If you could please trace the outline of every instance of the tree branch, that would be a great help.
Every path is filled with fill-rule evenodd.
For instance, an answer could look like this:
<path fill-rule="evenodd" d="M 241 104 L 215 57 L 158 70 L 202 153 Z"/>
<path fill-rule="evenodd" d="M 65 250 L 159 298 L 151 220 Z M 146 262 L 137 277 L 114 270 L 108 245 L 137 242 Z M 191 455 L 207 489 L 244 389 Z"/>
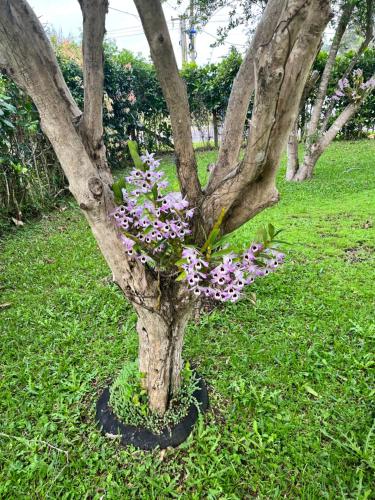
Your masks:
<path fill-rule="evenodd" d="M 77 129 L 77 123 L 82 115 L 75 103 L 64 81 L 51 45 L 37 17 L 25 0 L 0 0 L 0 61 L 6 60 L 6 69 L 9 75 L 33 100 L 39 112 L 42 130 L 46 134 L 69 181 L 69 188 L 87 218 L 97 242 L 105 258 L 113 273 L 114 278 L 126 295 L 147 289 L 157 295 L 156 282 L 142 264 L 135 261 L 131 262 L 124 253 L 123 246 L 113 225 L 108 218 L 108 212 L 114 206 L 113 195 L 110 189 L 111 175 L 109 171 L 102 177 L 97 167 L 90 157 Z"/>
<path fill-rule="evenodd" d="M 105 17 L 108 10 L 108 0 L 79 0 L 83 17 L 83 41 L 82 45 L 83 55 L 84 102 L 84 108 L 83 119 L 80 128 L 85 140 L 85 144 L 91 157 L 97 161 L 99 167 L 105 158 L 105 151 L 102 138 L 103 134 L 103 93 L 104 73 L 103 66 L 104 62 L 103 47 L 103 40 L 105 32 Z"/>
<path fill-rule="evenodd" d="M 228 171 L 237 161 L 243 138 L 243 134 L 250 98 L 253 93 L 255 84 L 254 71 L 254 58 L 257 51 L 260 46 L 268 43 L 271 39 L 278 23 L 285 4 L 285 0 L 270 0 L 267 4 L 266 8 L 263 14 L 249 48 L 234 80 L 226 112 L 222 135 L 220 148 L 217 162 L 211 174 L 209 182 L 206 189 L 209 193 L 219 184 Z"/>
<path fill-rule="evenodd" d="M 0 60 L 1 68 L 22 88 L 27 92 L 34 101 L 42 115 L 47 105 L 42 92 L 48 89 L 48 93 L 52 94 L 54 99 L 64 103 L 64 113 L 68 112 L 72 122 L 77 123 L 82 114 L 74 100 L 65 82 L 50 43 L 37 17 L 26 1 L 22 0 L 15 2 L 8 0 L 0 0 Z M 39 62 L 42 54 L 45 66 L 45 70 L 41 76 Z M 23 30 L 30 30 L 33 34 L 32 41 Z M 17 34 L 23 33 L 24 37 Z"/>
<path fill-rule="evenodd" d="M 330 76 L 332 72 L 339 47 L 343 36 L 350 20 L 350 17 L 354 9 L 354 2 L 347 0 L 345 4 L 343 5 L 341 14 L 330 49 L 327 61 L 324 68 L 315 102 L 312 111 L 310 121 L 308 125 L 307 136 L 313 136 L 318 127 L 319 122 L 324 101 L 326 97 Z"/>
<path fill-rule="evenodd" d="M 336 119 L 329 129 L 326 131 L 317 144 L 318 149 L 323 152 L 329 145 L 333 141 L 336 136 L 345 125 L 359 109 L 371 91 L 371 87 L 367 90 L 363 97 L 360 101 L 350 103 L 340 114 Z M 370 80 L 375 79 L 375 74 L 369 79 Z"/>
<path fill-rule="evenodd" d="M 255 60 L 257 77 L 254 105 L 249 139 L 244 159 L 239 166 L 230 173 L 204 203 L 207 220 L 214 219 L 223 207 L 228 210 L 223 226 L 223 232 L 233 231 L 255 213 L 277 200 L 278 196 L 275 186 L 275 178 L 281 154 L 297 113 L 303 90 L 324 29 L 331 15 L 330 7 L 325 0 L 306 1 L 289 2 L 282 16 L 283 21 L 279 23 L 271 42 L 259 50 Z"/>
<path fill-rule="evenodd" d="M 198 177 L 197 166 L 192 142 L 190 113 L 186 88 L 185 84 L 180 77 L 171 41 L 160 0 L 134 0 L 140 16 L 145 34 L 148 41 L 160 84 L 170 113 L 176 156 L 177 171 L 181 190 L 184 196 L 186 195 L 191 205 L 196 206 L 202 194 Z"/>
<path fill-rule="evenodd" d="M 350 74 L 359 61 L 362 55 L 371 42 L 374 40 L 374 0 L 367 0 L 366 5 L 367 5 L 366 12 L 366 30 L 365 37 L 363 41 L 357 51 L 356 55 L 352 58 L 350 63 L 341 78 L 341 80 L 347 78 Z M 324 114 L 324 119 L 322 123 L 321 130 L 326 132 L 329 120 L 329 119 L 336 103 L 332 99 Z"/>

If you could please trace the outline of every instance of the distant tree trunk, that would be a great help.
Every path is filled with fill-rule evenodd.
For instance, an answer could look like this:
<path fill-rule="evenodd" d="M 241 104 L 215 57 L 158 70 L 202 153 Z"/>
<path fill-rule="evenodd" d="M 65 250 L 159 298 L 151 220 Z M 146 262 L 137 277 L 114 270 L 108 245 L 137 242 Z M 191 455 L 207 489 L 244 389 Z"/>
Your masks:
<path fill-rule="evenodd" d="M 322 137 L 308 148 L 302 165 L 292 179 L 295 181 L 303 181 L 311 178 L 317 162 L 322 154 L 332 142 L 339 132 L 358 110 L 360 108 L 362 101 L 349 104 L 338 117 L 332 125 Z"/>
<path fill-rule="evenodd" d="M 286 180 L 301 181 L 306 180 L 311 178 L 313 173 L 314 168 L 321 154 L 320 150 L 314 144 L 314 149 L 310 152 L 305 155 L 303 163 L 295 173 L 295 175 Z"/>
<path fill-rule="evenodd" d="M 293 157 L 290 159 L 291 167 L 287 171 L 287 180 L 298 181 L 302 181 L 311 178 L 315 167 L 320 157 L 340 131 L 359 109 L 361 105 L 371 91 L 371 84 L 363 95 L 362 99 L 354 102 L 347 106 L 344 110 L 336 119 L 331 127 L 327 130 L 330 117 L 335 106 L 335 102 L 333 99 L 326 105 L 327 90 L 336 58 L 343 36 L 350 21 L 355 6 L 354 2 L 347 1 L 342 3 L 341 12 L 325 66 L 323 72 L 307 129 L 307 133 L 304 140 L 305 146 L 305 156 L 303 162 L 292 176 Z M 359 58 L 373 38 L 373 32 L 374 18 L 373 14 L 374 4 L 374 0 L 366 0 L 366 31 L 365 38 L 358 50 L 343 74 L 342 78 L 346 78 L 353 69 Z M 323 114 L 323 106 L 325 105 L 325 109 Z M 288 146 L 288 156 L 289 154 L 289 144 Z"/>
<path fill-rule="evenodd" d="M 301 128 L 303 131 L 305 120 L 305 104 L 311 92 L 319 78 L 319 71 L 314 70 L 307 81 L 301 99 L 299 106 L 299 113 L 289 136 L 287 146 L 287 160 L 286 181 L 294 180 L 293 179 L 299 169 L 299 163 L 298 150 L 299 140 L 298 135 L 299 129 L 300 116 L 301 114 Z"/>
<path fill-rule="evenodd" d="M 218 119 L 217 112 L 215 111 L 213 111 L 212 116 L 213 125 L 214 143 L 215 148 L 218 148 L 219 144 L 218 129 Z"/>
<path fill-rule="evenodd" d="M 297 119 L 291 132 L 288 139 L 287 150 L 287 163 L 286 180 L 292 180 L 299 168 L 298 149 L 298 119 Z"/>

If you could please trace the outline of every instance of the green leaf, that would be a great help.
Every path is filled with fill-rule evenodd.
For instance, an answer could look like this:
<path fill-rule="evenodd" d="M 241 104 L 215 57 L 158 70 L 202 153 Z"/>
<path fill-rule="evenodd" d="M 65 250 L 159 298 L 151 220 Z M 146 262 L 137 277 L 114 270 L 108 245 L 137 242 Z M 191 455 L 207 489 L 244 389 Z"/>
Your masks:
<path fill-rule="evenodd" d="M 154 200 L 157 200 L 158 192 L 158 188 L 156 183 L 152 188 L 152 193 Z"/>
<path fill-rule="evenodd" d="M 209 248 L 211 248 L 215 241 L 217 236 L 220 234 L 220 227 L 223 221 L 226 212 L 226 208 L 223 208 L 219 217 L 217 221 L 214 225 L 206 241 L 202 247 L 201 250 L 202 254 L 203 253 Z"/>
<path fill-rule="evenodd" d="M 126 187 L 126 183 L 125 178 L 121 178 L 113 184 L 112 185 L 112 190 L 114 194 L 114 198 L 116 203 L 118 204 L 122 204 L 123 200 L 122 189 Z"/>
<path fill-rule="evenodd" d="M 271 241 L 275 235 L 275 228 L 270 222 L 268 225 L 268 231 Z"/>
<path fill-rule="evenodd" d="M 180 265 L 185 264 L 187 263 L 187 259 L 180 259 L 176 261 L 175 264 L 177 266 L 182 266 Z"/>
<path fill-rule="evenodd" d="M 15 128 L 14 124 L 10 122 L 10 121 L 6 119 L 2 119 L 2 123 L 3 123 L 9 127 L 9 128 L 13 128 L 13 129 Z"/>
<path fill-rule="evenodd" d="M 320 396 L 314 389 L 307 385 L 304 385 L 304 388 L 306 391 L 307 392 L 315 397 L 319 398 Z"/>
<path fill-rule="evenodd" d="M 144 170 L 144 165 L 139 155 L 138 150 L 138 146 L 136 142 L 131 140 L 130 139 L 127 143 L 129 150 L 131 156 L 133 161 L 134 165 L 137 169 Z"/>
<path fill-rule="evenodd" d="M 186 279 L 187 275 L 186 271 L 182 271 L 184 272 L 181 272 L 178 276 L 175 281 L 179 282 L 180 281 L 184 281 L 182 280 Z"/>

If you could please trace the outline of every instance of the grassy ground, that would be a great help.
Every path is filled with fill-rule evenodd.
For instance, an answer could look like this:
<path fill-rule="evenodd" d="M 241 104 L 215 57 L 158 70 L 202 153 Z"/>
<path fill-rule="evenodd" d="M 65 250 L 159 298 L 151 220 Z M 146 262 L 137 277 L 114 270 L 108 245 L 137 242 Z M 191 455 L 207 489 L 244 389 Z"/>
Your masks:
<path fill-rule="evenodd" d="M 285 228 L 285 238 L 292 242 L 284 269 L 256 284 L 257 306 L 253 307 L 246 299 L 234 305 L 224 305 L 188 328 L 184 357 L 195 361 L 210 384 L 211 409 L 186 443 L 178 449 L 148 453 L 119 447 L 117 443 L 101 436 L 94 424 L 94 405 L 99 392 L 120 369 L 124 360 L 133 360 L 137 354 L 137 341 L 134 329 L 135 315 L 109 280 L 109 273 L 83 218 L 73 205 L 18 230 L 3 241 L 1 257 L 2 293 L 0 315 L 1 356 L 0 361 L 0 498 L 138 498 L 235 499 L 252 498 L 375 498 L 374 357 L 375 338 L 374 305 L 375 142 L 335 143 L 322 159 L 312 181 L 302 184 L 285 184 L 282 169 L 278 183 L 282 201 L 240 229 L 233 237 L 248 242 L 261 221 Z M 214 157 L 214 152 L 200 155 L 201 172 Z"/>

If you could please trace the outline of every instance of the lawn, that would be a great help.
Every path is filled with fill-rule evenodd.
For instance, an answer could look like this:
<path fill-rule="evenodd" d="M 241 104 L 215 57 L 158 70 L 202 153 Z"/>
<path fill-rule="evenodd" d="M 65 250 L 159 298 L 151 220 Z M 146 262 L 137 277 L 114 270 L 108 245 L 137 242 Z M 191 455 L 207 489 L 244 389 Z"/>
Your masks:
<path fill-rule="evenodd" d="M 188 327 L 184 357 L 196 363 L 209 384 L 211 407 L 186 443 L 177 449 L 149 453 L 119 446 L 118 442 L 102 436 L 95 426 L 94 412 L 97 396 L 125 362 L 137 358 L 136 317 L 110 279 L 110 274 L 78 209 L 69 200 L 58 210 L 9 234 L 1 243 L 1 304 L 11 304 L 0 309 L 0 391 L 0 499 L 37 498 L 187 499 L 302 498 L 306 499 L 375 498 L 375 424 L 374 420 L 375 378 L 374 266 L 375 262 L 375 142 L 335 143 L 321 159 L 313 180 L 304 184 L 284 183 L 284 166 L 278 180 L 281 202 L 264 212 L 232 235 L 238 241 L 249 242 L 261 222 L 271 222 L 278 228 L 284 228 L 284 239 L 288 240 L 286 265 L 278 272 L 254 285 L 258 303 L 254 307 L 247 298 L 236 304 L 224 304 Z M 216 153 L 200 153 L 202 175 Z M 164 159 L 171 178 L 174 167 Z"/>

